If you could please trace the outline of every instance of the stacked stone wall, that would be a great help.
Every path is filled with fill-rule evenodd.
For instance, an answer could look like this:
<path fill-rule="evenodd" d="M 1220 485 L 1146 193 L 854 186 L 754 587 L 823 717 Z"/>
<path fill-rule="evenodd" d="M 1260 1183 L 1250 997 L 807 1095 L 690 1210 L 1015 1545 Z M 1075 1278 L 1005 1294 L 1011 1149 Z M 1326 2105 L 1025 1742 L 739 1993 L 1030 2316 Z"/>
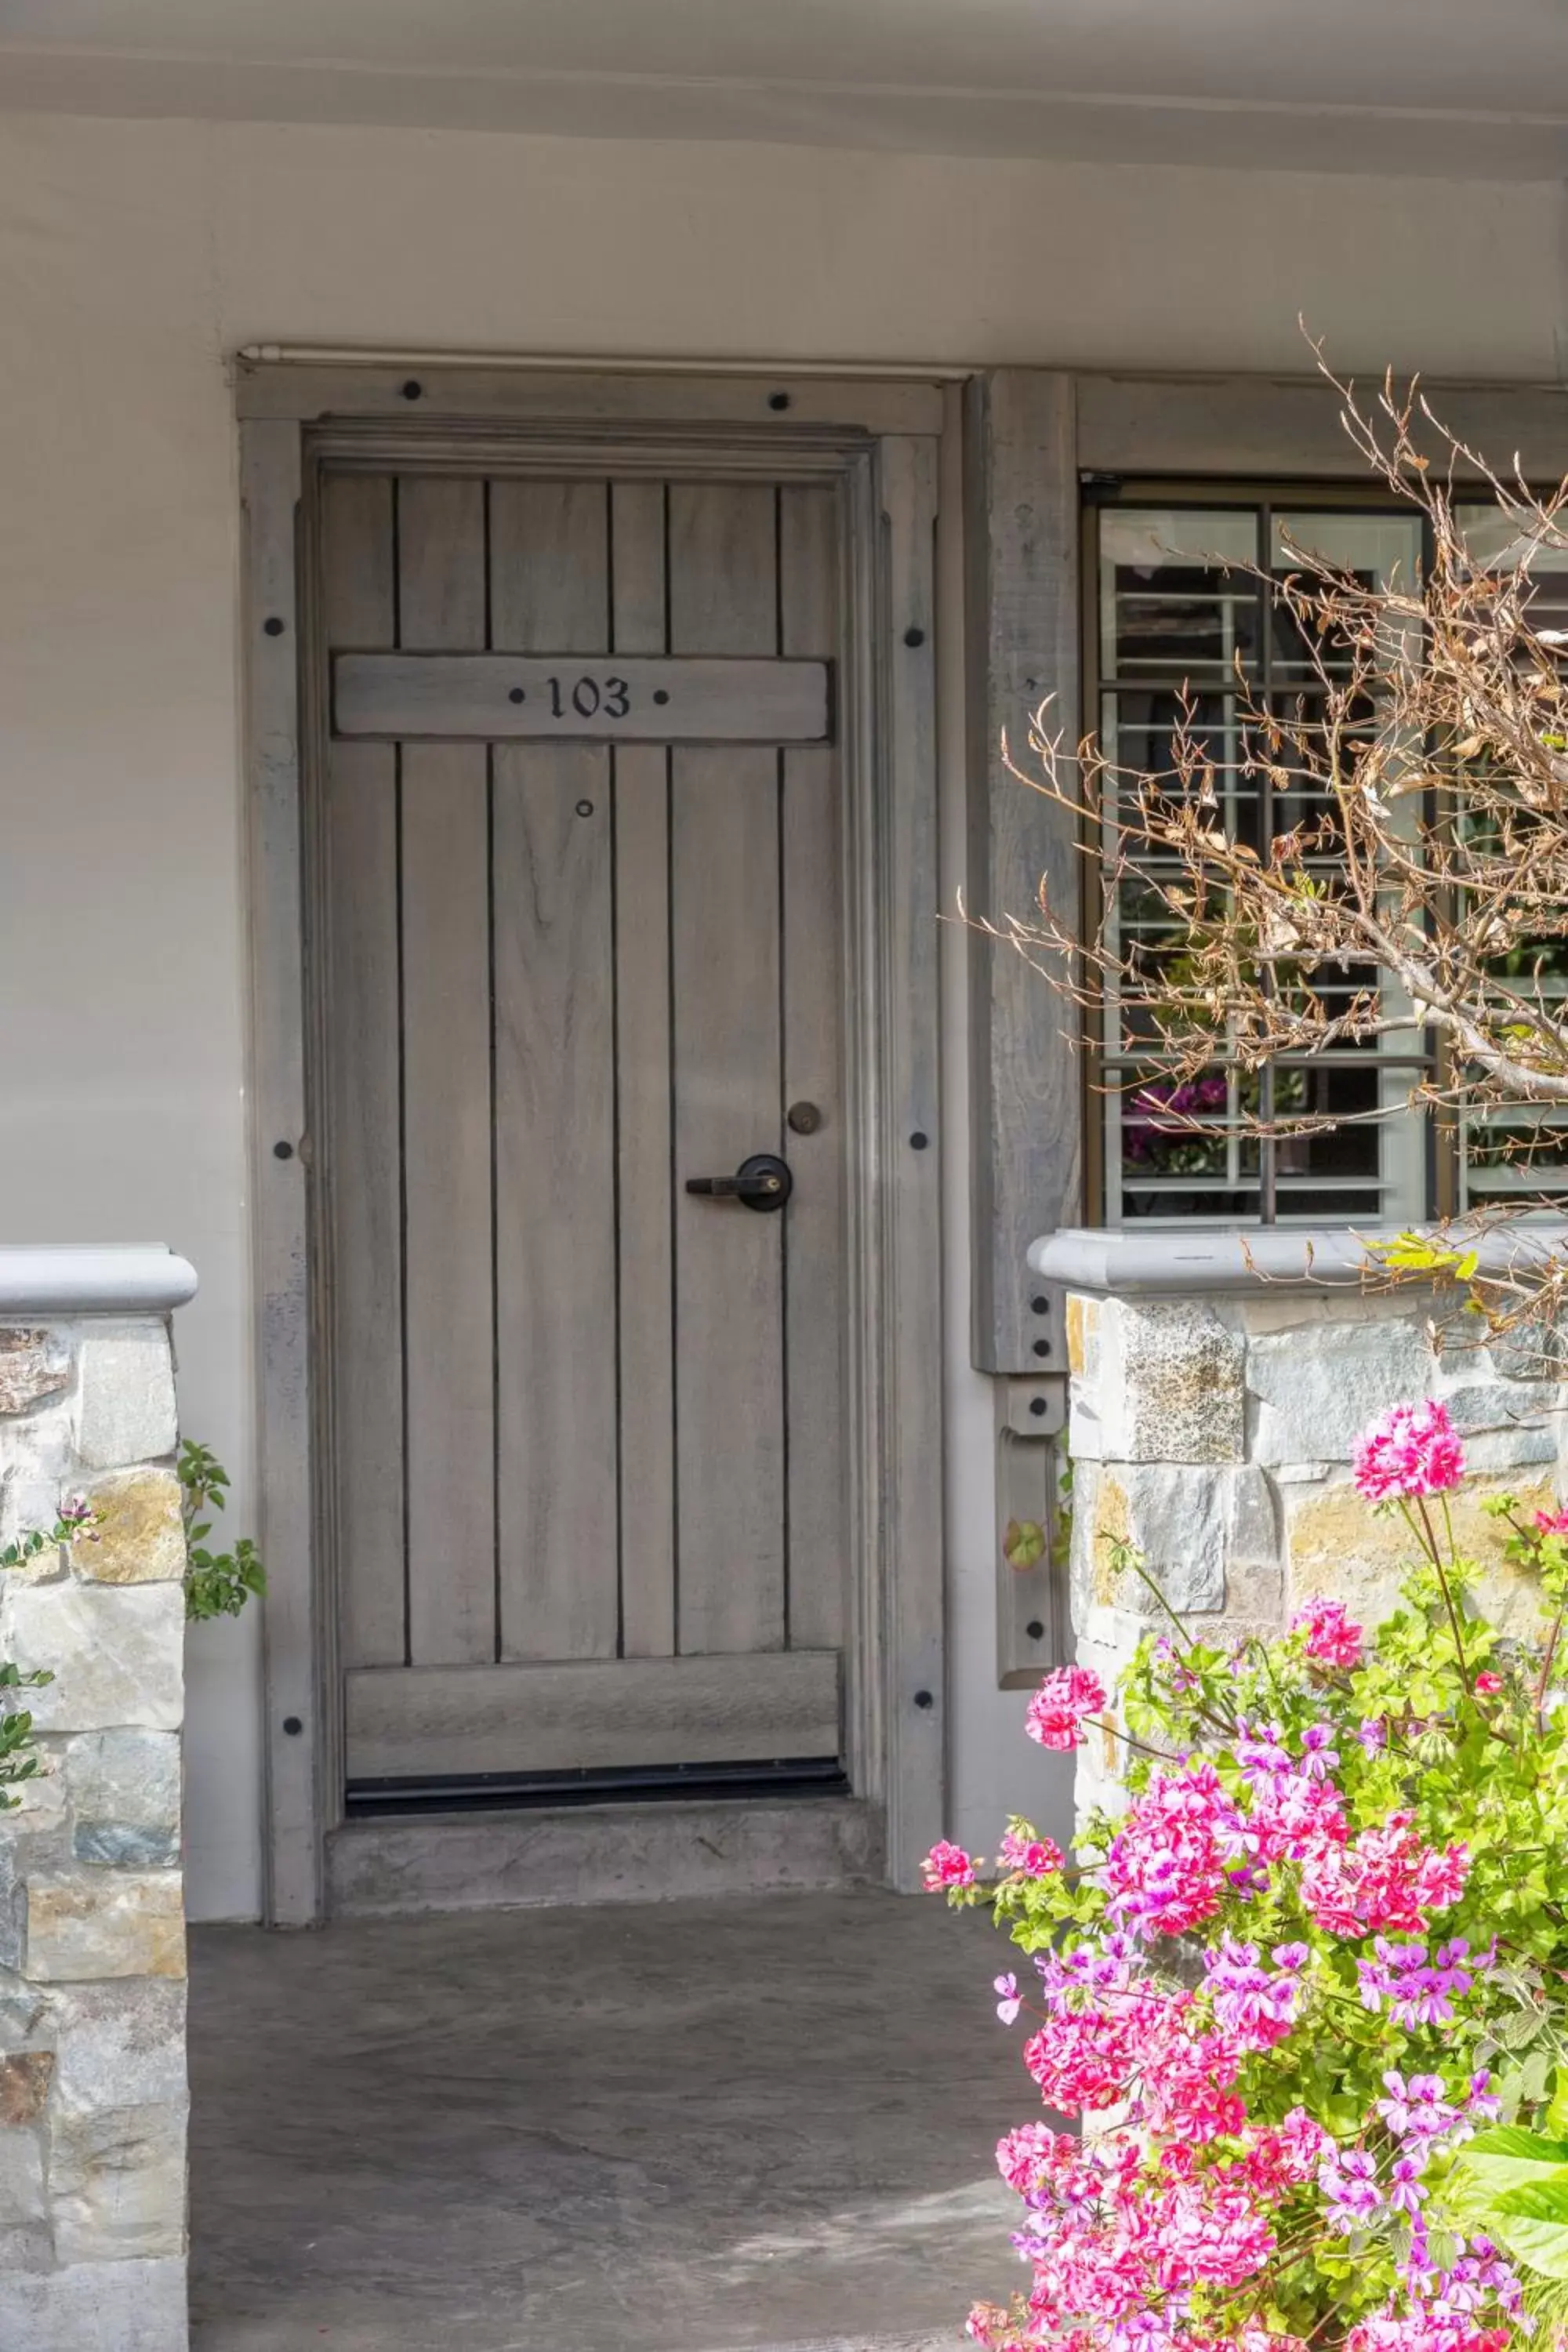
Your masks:
<path fill-rule="evenodd" d="M 0 1573 L 0 1660 L 52 1672 L 51 1685 L 11 1698 L 33 1710 L 44 1771 L 19 1787 L 20 1809 L 0 1814 L 0 2346 L 25 2352 L 178 2352 L 185 2344 L 185 1971 L 180 1820 L 184 1553 L 174 1458 L 177 1435 L 171 1349 L 164 1320 L 151 1317 L 19 1322 L 0 1328 L 0 1546 L 33 1527 L 51 1527 L 63 1496 L 85 1492 L 100 1516 L 96 1539 L 54 1548 Z"/>
<path fill-rule="evenodd" d="M 1265 1284 L 1213 1297 L 1070 1296 L 1067 1318 L 1071 1381 L 1068 1446 L 1074 1459 L 1071 1601 L 1079 1656 L 1110 1683 L 1161 1607 L 1136 1577 L 1115 1572 L 1117 1539 L 1135 1545 L 1171 1606 L 1223 1637 L 1279 1629 L 1308 1598 L 1338 1597 L 1364 1623 L 1394 1606 L 1411 1543 L 1399 1519 L 1372 1515 L 1351 1484 L 1352 1441 L 1374 1416 L 1399 1400 L 1441 1396 L 1463 1437 L 1473 1476 L 1455 1512 L 1456 1536 L 1481 1566 L 1490 1603 L 1534 1621 L 1533 1595 L 1501 1557 L 1503 1530 L 1479 1508 L 1482 1495 L 1508 1488 L 1529 1508 L 1555 1507 L 1563 1433 L 1562 1392 L 1525 1351 L 1434 1340 L 1429 1295 Z M 1079 1805 L 1113 1802 L 1114 1743 L 1108 1734 L 1079 1751 Z"/>

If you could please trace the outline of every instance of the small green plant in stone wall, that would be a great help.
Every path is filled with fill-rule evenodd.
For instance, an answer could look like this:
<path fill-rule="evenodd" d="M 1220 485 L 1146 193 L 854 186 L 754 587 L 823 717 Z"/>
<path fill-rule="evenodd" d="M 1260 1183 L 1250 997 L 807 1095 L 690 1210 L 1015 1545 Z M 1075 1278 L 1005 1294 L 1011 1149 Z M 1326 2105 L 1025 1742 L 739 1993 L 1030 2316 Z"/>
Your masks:
<path fill-rule="evenodd" d="M 265 1592 L 266 1580 L 262 1562 L 250 1538 L 239 1538 L 232 1549 L 216 1553 L 206 1549 L 205 1539 L 213 1532 L 212 1514 L 223 1510 L 230 1480 L 211 1450 L 188 1439 L 183 1444 L 176 1463 L 187 1549 L 184 1585 L 187 1622 L 207 1621 L 221 1615 L 238 1616 L 251 1597 Z"/>
<path fill-rule="evenodd" d="M 22 1801 L 12 1792 L 16 1786 L 36 1777 L 40 1769 L 30 1710 L 15 1704 L 12 1694 L 44 1687 L 55 1678 L 47 1670 L 24 1670 L 11 1661 L 0 1661 L 0 1811 L 15 1810 Z M 82 1539 L 96 1540 L 96 1515 L 85 1496 L 73 1496 L 62 1505 L 52 1528 L 28 1529 L 0 1549 L 0 1570 L 18 1568 L 50 1548 Z"/>

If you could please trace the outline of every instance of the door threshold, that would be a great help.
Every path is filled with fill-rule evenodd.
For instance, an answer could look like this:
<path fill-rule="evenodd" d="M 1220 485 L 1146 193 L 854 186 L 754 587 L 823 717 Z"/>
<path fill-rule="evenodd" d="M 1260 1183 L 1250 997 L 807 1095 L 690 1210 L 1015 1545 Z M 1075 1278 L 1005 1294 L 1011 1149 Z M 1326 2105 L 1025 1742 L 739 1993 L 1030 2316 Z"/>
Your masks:
<path fill-rule="evenodd" d="M 776 1797 L 848 1796 L 850 1784 L 840 1762 L 835 1759 L 803 1758 L 763 1761 L 663 1765 L 635 1769 L 616 1768 L 363 1780 L 348 1788 L 345 1810 L 348 1820 L 557 1809 L 645 1802 L 718 1801 L 753 1802 Z"/>
<path fill-rule="evenodd" d="M 432 1813 L 350 1820 L 329 1836 L 326 1853 L 327 1908 L 331 1918 L 384 1917 L 455 1910 L 637 1902 L 884 1884 L 886 1879 L 883 1809 L 850 1796 L 795 1793 L 745 1803 L 732 1797 Z"/>

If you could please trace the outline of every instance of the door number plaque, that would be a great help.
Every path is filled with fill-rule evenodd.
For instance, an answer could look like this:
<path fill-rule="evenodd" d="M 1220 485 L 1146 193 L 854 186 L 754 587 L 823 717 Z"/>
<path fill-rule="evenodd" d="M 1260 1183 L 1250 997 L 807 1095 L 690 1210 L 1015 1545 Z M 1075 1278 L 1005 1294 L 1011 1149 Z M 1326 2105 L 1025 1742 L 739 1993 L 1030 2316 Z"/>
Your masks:
<path fill-rule="evenodd" d="M 399 740 L 564 740 L 653 743 L 821 743 L 830 735 L 829 664 L 818 661 L 691 656 L 542 656 L 484 654 L 341 653 L 333 660 L 333 729 L 341 736 Z"/>

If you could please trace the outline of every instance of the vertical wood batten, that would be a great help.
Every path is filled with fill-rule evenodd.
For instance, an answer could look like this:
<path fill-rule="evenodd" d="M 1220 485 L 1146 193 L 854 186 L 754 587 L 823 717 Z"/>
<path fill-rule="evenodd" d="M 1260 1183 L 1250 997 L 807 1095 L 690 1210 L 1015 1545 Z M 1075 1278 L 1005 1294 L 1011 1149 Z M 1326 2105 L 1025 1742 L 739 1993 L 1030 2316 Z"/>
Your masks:
<path fill-rule="evenodd" d="M 773 749 L 678 749 L 672 755 L 671 833 L 676 1151 L 676 1342 L 679 1533 L 678 1644 L 683 1654 L 742 1652 L 784 1645 L 781 1218 L 685 1194 L 688 1175 L 731 1173 L 750 1152 L 780 1149 L 779 954 L 777 754 Z M 772 486 L 679 483 L 669 492 L 670 647 L 676 653 L 772 655 L 777 647 L 775 496 Z"/>
<path fill-rule="evenodd" d="M 406 1643 L 403 1399 L 396 752 L 392 745 L 333 740 L 325 746 L 326 979 L 324 1183 L 329 1204 L 333 1517 L 343 1662 L 348 1668 L 402 1664 Z M 339 475 L 322 479 L 322 620 L 328 646 L 390 647 L 395 640 L 392 481 L 384 477 Z"/>
<path fill-rule="evenodd" d="M 834 1650 L 844 1643 L 847 1569 L 844 1337 L 846 1102 L 843 1084 L 840 756 L 837 749 L 786 751 L 782 756 L 780 828 L 784 1038 L 783 1105 L 807 1101 L 822 1114 L 815 1132 L 786 1134 L 784 1145 L 796 1184 L 784 1216 L 789 1614 L 791 1646 Z M 835 488 L 784 487 L 779 495 L 780 651 L 785 656 L 832 659 L 841 655 L 838 586 L 841 505 Z"/>
<path fill-rule="evenodd" d="M 406 744 L 402 756 L 405 1247 L 410 1659 L 416 1664 L 484 1663 L 493 1658 L 495 1629 L 488 803 L 486 751 L 481 744 Z M 398 488 L 399 643 L 409 650 L 482 650 L 485 642 L 484 486 L 477 480 L 402 476 Z"/>
<path fill-rule="evenodd" d="M 1005 369 L 972 382 L 966 412 L 971 834 L 966 910 L 973 918 L 1028 917 L 1044 878 L 1053 908 L 1078 919 L 1081 863 L 1074 818 L 1007 772 L 1002 756 L 1004 732 L 1016 761 L 1026 768 L 1030 716 L 1049 698 L 1048 727 L 1074 747 L 1079 736 L 1079 500 L 1073 379 L 1062 373 Z M 1029 1304 L 1041 1291 L 1027 1271 L 1026 1248 L 1041 1234 L 1082 1217 L 1082 1073 L 1072 1010 L 1017 952 L 973 933 L 971 950 L 973 1354 L 977 1368 L 993 1372 L 1037 1375 L 1067 1368 L 1058 1301 L 1043 1315 Z"/>
<path fill-rule="evenodd" d="M 674 1414 L 671 1113 L 668 752 L 660 746 L 626 746 L 614 754 L 618 1256 L 617 1278 L 622 1644 L 626 1656 L 668 1656 L 675 1648 Z M 617 653 L 662 654 L 666 646 L 664 487 L 658 482 L 619 482 L 611 487 L 612 647 Z"/>
<path fill-rule="evenodd" d="M 946 1735 L 942 1430 L 942 1322 L 940 1271 L 938 889 L 935 771 L 934 535 L 937 504 L 937 443 L 922 438 L 887 438 L 879 446 L 879 483 L 884 535 L 881 593 L 884 738 L 879 765 L 872 872 L 878 892 L 876 963 L 881 985 L 874 1000 L 889 1034 L 873 1066 L 879 1080 L 872 1123 L 878 1147 L 875 1410 L 879 1427 L 882 1522 L 876 1540 L 885 1643 L 889 1874 L 898 1886 L 918 1886 L 920 1860 L 942 1829 Z"/>
<path fill-rule="evenodd" d="M 618 1620 L 616 1387 L 616 1280 L 611 753 L 598 745 L 498 745 L 494 751 L 495 1078 L 496 1255 L 500 1656 L 504 1659 L 609 1659 L 616 1654 Z M 499 481 L 491 486 L 490 585 L 492 644 L 500 650 L 595 653 L 607 646 L 607 486 L 602 481 Z"/>
<path fill-rule="evenodd" d="M 252 1018 L 254 1259 L 258 1338 L 258 1543 L 271 1568 L 266 1622 L 266 1912 L 274 1925 L 310 1926 L 321 1916 L 322 1717 L 321 1630 L 315 1569 L 307 1215 L 300 1158 L 276 1159 L 275 1139 L 297 1145 L 305 1129 L 305 1088 L 297 529 L 302 482 L 300 430 L 290 423 L 248 423 L 242 431 L 241 488 L 245 539 L 249 890 L 253 966 Z"/>

